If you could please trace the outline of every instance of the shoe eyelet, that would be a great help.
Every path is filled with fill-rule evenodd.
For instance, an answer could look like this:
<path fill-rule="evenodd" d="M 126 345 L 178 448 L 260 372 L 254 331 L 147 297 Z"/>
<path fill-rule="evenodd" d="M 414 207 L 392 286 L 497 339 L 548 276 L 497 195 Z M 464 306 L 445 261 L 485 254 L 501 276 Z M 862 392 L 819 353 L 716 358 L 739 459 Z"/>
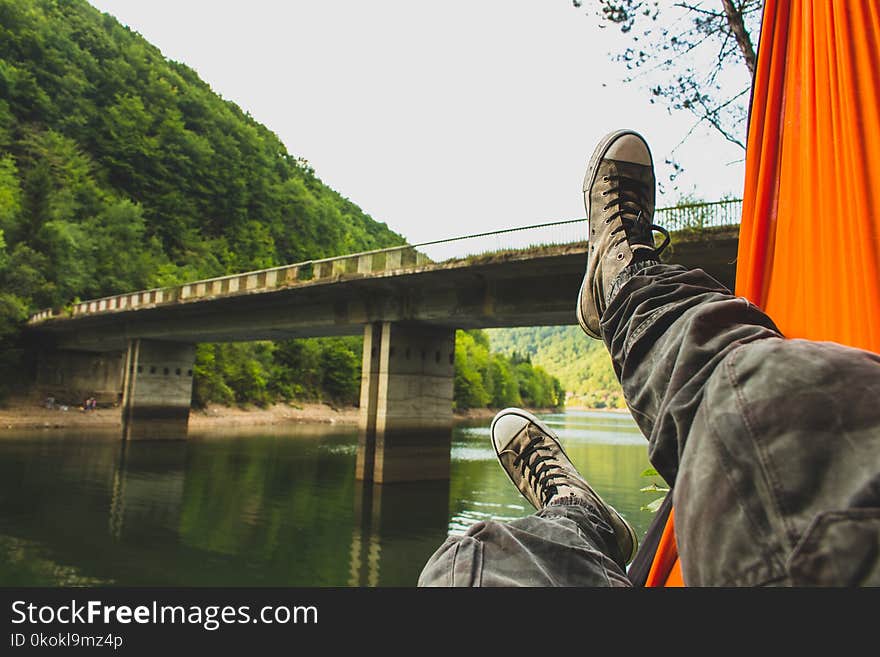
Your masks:
<path fill-rule="evenodd" d="M 622 260 L 624 256 L 624 254 L 619 252 L 617 255 L 617 259 L 620 260 Z"/>
<path fill-rule="evenodd" d="M 611 220 L 610 219 L 610 218 L 604 221 L 605 224 L 609 224 Z"/>
<path fill-rule="evenodd" d="M 607 191 L 603 191 L 601 194 L 601 196 L 607 196 Z"/>

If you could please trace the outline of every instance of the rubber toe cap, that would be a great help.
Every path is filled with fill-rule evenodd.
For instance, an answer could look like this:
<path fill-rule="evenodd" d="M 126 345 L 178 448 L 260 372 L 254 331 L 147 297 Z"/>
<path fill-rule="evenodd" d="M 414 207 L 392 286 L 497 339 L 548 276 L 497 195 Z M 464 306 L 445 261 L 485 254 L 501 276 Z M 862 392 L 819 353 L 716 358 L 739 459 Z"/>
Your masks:
<path fill-rule="evenodd" d="M 638 136 L 633 134 L 625 134 L 616 139 L 609 147 L 604 157 L 618 161 L 629 162 L 648 166 L 652 166 L 652 159 L 650 151 L 644 140 Z"/>
<path fill-rule="evenodd" d="M 521 433 L 526 428 L 530 421 L 525 417 L 509 412 L 501 411 L 494 419 L 491 426 L 491 435 L 497 453 L 499 453 L 505 449 L 515 437 Z"/>

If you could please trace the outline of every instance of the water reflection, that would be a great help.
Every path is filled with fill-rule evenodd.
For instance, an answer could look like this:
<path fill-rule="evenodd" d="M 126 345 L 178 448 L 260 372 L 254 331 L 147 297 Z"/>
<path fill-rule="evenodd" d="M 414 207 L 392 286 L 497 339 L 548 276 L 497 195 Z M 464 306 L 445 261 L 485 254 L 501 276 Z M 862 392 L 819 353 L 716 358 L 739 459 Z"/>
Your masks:
<path fill-rule="evenodd" d="M 273 430 L 233 431 L 193 436 L 186 442 L 120 442 L 115 435 L 42 432 L 0 438 L 0 585 L 25 585 L 330 586 L 413 586 L 426 559 L 450 533 L 462 533 L 471 523 L 485 518 L 510 519 L 532 513 L 500 468 L 488 441 L 487 423 L 454 430 L 451 481 L 377 486 L 355 481 L 356 429 L 301 425 Z M 648 483 L 638 475 L 647 465 L 645 443 L 628 416 L 570 413 L 546 418 L 559 432 L 569 454 L 598 490 L 643 533 L 652 516 L 639 508 L 651 499 L 638 489 Z"/>
<path fill-rule="evenodd" d="M 109 534 L 117 541 L 121 541 L 124 534 L 129 538 L 138 535 L 145 526 L 154 532 L 158 527 L 171 532 L 178 526 L 182 507 L 186 472 L 186 450 L 181 448 L 181 443 L 159 442 L 117 442 L 118 457 L 114 468 L 110 490 L 109 515 Z"/>
<path fill-rule="evenodd" d="M 448 516 L 450 487 L 448 481 L 404 483 L 379 485 L 367 483 L 360 485 L 355 493 L 355 527 L 352 534 L 349 586 L 409 586 L 413 584 L 424 562 L 446 537 L 445 527 Z"/>

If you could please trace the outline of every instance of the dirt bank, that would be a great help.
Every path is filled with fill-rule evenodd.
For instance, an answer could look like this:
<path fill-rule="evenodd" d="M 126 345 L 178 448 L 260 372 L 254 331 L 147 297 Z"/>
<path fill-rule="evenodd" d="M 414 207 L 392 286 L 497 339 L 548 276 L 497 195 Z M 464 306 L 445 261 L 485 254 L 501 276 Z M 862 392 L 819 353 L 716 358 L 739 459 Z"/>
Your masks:
<path fill-rule="evenodd" d="M 320 403 L 300 403 L 294 404 L 278 404 L 265 408 L 245 408 L 211 405 L 204 409 L 193 409 L 190 415 L 189 425 L 192 430 L 232 427 L 282 425 L 288 423 L 333 424 L 356 426 L 359 418 L 359 409 L 353 406 L 335 407 Z M 76 407 L 57 407 L 49 409 L 32 399 L 6 400 L 0 410 L 0 431 L 17 429 L 94 428 L 112 428 L 120 425 L 120 409 L 116 407 L 106 407 L 86 412 Z M 490 422 L 499 409 L 470 409 L 454 413 L 455 422 Z M 538 416 L 559 412 L 559 409 L 529 409 Z M 627 413 L 624 409 L 599 409 L 605 411 Z M 571 408 L 568 410 L 590 410 L 594 409 Z"/>
<path fill-rule="evenodd" d="M 494 417 L 501 409 L 479 408 L 481 409 L 470 409 L 463 411 L 455 411 L 454 416 L 455 420 L 464 422 L 481 421 L 491 421 Z M 544 415 L 563 412 L 561 409 L 549 408 L 541 408 L 537 409 L 525 409 L 529 412 L 539 417 Z"/>
<path fill-rule="evenodd" d="M 335 407 L 319 403 L 299 403 L 295 405 L 278 404 L 265 408 L 243 408 L 211 405 L 204 409 L 190 411 L 190 428 L 197 429 L 204 428 L 283 424 L 292 422 L 303 423 L 319 423 L 349 425 L 358 425 L 359 409 L 353 406 Z"/>
<path fill-rule="evenodd" d="M 279 425 L 292 422 L 318 424 L 357 425 L 359 410 L 355 407 L 335 408 L 325 404 L 315 403 L 302 403 L 294 405 L 277 404 L 267 408 L 243 408 L 211 405 L 204 409 L 193 409 L 190 414 L 189 427 L 194 430 L 222 427 L 233 427 Z M 74 428 L 109 428 L 121 426 L 120 409 L 116 407 L 105 407 L 87 412 L 72 406 L 59 406 L 49 409 L 32 399 L 7 400 L 0 409 L 0 430 Z"/>
<path fill-rule="evenodd" d="M 64 407 L 53 409 L 48 409 L 32 404 L 30 405 L 4 405 L 0 410 L 0 431 L 26 429 L 53 428 L 110 428 L 120 425 L 120 410 L 111 408 L 84 412 L 75 407 Z"/>

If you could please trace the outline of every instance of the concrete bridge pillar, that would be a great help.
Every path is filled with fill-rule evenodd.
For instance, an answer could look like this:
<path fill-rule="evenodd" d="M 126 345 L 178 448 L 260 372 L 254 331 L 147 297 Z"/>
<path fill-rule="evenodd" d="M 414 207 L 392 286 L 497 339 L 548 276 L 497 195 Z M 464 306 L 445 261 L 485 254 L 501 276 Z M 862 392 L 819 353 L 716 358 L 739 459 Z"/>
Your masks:
<path fill-rule="evenodd" d="M 452 420 L 455 333 L 454 329 L 427 325 L 378 322 L 365 326 L 360 407 L 360 432 L 356 470 L 356 478 L 377 483 L 449 479 Z"/>
<path fill-rule="evenodd" d="M 122 410 L 123 440 L 164 439 L 182 439 L 186 437 L 191 402 L 195 345 L 190 344 L 140 339 L 130 340 L 124 372 Z"/>
<path fill-rule="evenodd" d="M 77 405 L 89 397 L 94 397 L 102 407 L 119 403 L 124 369 L 125 353 L 69 351 L 49 349 L 39 352 L 36 377 L 36 386 L 41 395 L 54 397 L 58 404 Z"/>

